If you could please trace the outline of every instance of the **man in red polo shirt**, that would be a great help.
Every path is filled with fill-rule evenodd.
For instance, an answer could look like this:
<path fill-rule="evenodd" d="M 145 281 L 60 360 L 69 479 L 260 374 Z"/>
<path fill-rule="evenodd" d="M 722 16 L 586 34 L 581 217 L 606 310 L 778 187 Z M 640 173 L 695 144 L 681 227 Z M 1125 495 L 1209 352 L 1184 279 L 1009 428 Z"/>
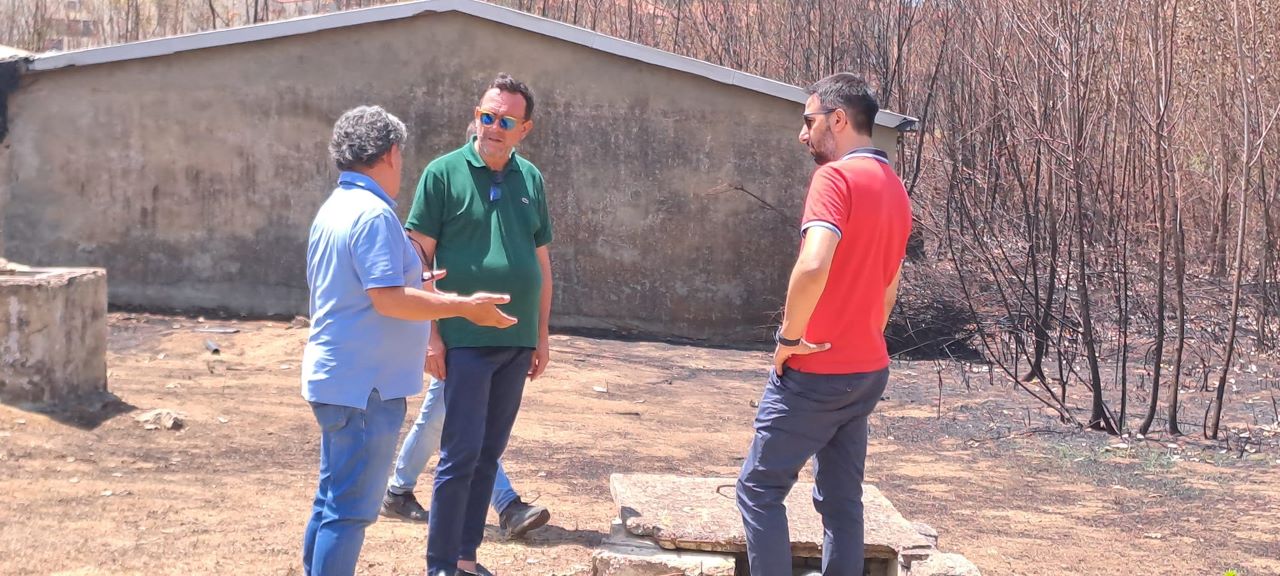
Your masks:
<path fill-rule="evenodd" d="M 792 572 L 790 539 L 784 502 L 806 460 L 814 458 L 814 505 L 824 520 L 823 576 L 862 576 L 864 559 L 862 491 L 868 432 L 867 419 L 886 388 L 889 360 L 883 332 L 896 297 L 900 268 L 911 226 L 910 202 L 884 151 L 872 147 L 871 131 L 879 105 L 865 82 L 856 75 L 843 73 L 830 76 L 809 87 L 800 139 L 820 166 L 813 176 L 805 205 L 800 253 L 791 275 L 782 324 L 777 333 L 773 367 L 756 416 L 754 437 L 737 484 L 737 500 L 743 516 L 751 576 L 789 576 Z"/>

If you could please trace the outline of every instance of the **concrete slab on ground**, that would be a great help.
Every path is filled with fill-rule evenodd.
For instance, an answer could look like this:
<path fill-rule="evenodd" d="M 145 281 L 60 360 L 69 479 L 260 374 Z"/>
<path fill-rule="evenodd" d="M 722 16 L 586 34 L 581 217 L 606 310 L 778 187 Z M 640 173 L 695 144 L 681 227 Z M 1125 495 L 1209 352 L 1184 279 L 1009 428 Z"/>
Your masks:
<path fill-rule="evenodd" d="M 663 549 L 651 538 L 631 534 L 622 525 L 621 520 L 614 520 L 610 535 L 593 555 L 594 576 L 734 576 L 736 569 L 736 559 L 732 554 L 722 553 Z"/>
<path fill-rule="evenodd" d="M 632 534 L 652 537 L 662 548 L 737 553 L 745 552 L 745 537 L 735 498 L 735 478 L 694 478 L 669 475 L 615 474 L 610 477 L 611 490 L 626 529 Z M 874 485 L 864 484 L 864 500 L 866 557 L 894 559 L 904 549 L 930 547 L 929 541 L 918 533 Z M 792 553 L 798 557 L 820 557 L 823 532 L 821 518 L 812 505 L 812 483 L 797 483 L 786 501 L 792 541 Z"/>

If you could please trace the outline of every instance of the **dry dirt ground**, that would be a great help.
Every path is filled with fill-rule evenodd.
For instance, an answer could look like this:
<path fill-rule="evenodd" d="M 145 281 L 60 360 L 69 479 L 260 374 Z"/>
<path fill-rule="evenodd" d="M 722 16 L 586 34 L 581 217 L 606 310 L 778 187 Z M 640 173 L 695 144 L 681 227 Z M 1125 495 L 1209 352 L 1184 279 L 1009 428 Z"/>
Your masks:
<path fill-rule="evenodd" d="M 212 320 L 117 312 L 110 315 L 110 388 L 119 400 L 91 410 L 53 413 L 0 405 L 0 574 L 299 574 L 300 539 L 316 481 L 318 430 L 298 391 L 298 364 L 307 332 L 280 321 Z M 1125 440 L 1053 424 L 1026 395 L 968 365 L 898 361 L 886 396 L 873 420 L 868 475 L 907 517 L 936 527 L 944 550 L 964 553 L 989 575 L 1134 574 L 1221 575 L 1231 568 L 1243 575 L 1280 574 L 1280 452 L 1272 442 L 1229 447 L 1197 438 Z M 745 451 L 767 360 L 765 353 L 555 335 L 552 365 L 544 378 L 529 385 L 505 464 L 519 491 L 553 510 L 552 523 L 520 542 L 502 541 L 492 529 L 479 555 L 498 574 L 571 574 L 585 567 L 615 514 L 606 480 L 611 473 L 642 472 L 733 476 Z M 360 564 L 363 575 L 421 574 L 426 528 L 383 519 L 369 529 Z M 145 430 L 134 416 L 159 407 L 186 414 L 182 430 Z M 1245 412 L 1239 401 L 1230 404 L 1225 420 L 1240 429 L 1273 407 Z M 236 335 L 198 333 L 196 327 L 235 327 Z M 217 341 L 220 356 L 206 350 L 205 339 Z M 943 373 L 942 400 L 938 405 L 938 370 Z M 1253 428 L 1254 437 L 1275 430 Z"/>

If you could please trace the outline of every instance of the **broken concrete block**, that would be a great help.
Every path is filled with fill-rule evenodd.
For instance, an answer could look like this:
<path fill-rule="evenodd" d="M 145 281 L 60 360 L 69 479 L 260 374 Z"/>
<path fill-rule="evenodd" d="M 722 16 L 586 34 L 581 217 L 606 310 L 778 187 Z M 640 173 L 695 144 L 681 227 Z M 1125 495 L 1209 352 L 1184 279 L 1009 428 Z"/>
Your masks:
<path fill-rule="evenodd" d="M 936 530 L 928 524 L 921 522 L 912 522 L 912 526 L 917 532 L 919 534 L 929 541 L 930 545 L 936 548 L 938 545 L 938 534 Z"/>
<path fill-rule="evenodd" d="M 947 553 L 935 553 L 919 561 L 913 562 L 905 573 L 908 576 L 980 576 L 980 572 L 976 566 L 962 555 Z"/>
<path fill-rule="evenodd" d="M 17 267 L 10 264 L 0 272 L 0 305 L 5 309 L 0 318 L 0 384 L 0 401 L 11 403 L 59 404 L 107 392 L 106 346 L 107 342 L 107 280 L 105 270 L 94 268 L 39 268 Z"/>
<path fill-rule="evenodd" d="M 745 551 L 745 536 L 735 497 L 736 478 L 693 478 L 665 475 L 614 475 L 610 478 L 611 490 L 627 530 L 633 534 L 652 537 L 662 548 L 740 553 Z M 866 557 L 896 560 L 899 550 L 931 546 L 873 485 L 864 485 L 863 502 L 864 506 Z M 823 538 L 822 522 L 812 503 L 813 483 L 797 483 L 786 500 L 792 540 L 792 553 L 797 557 L 820 557 Z"/>
<path fill-rule="evenodd" d="M 144 429 L 151 430 L 161 429 L 170 430 L 174 430 L 182 428 L 185 423 L 185 417 L 182 413 L 166 409 L 154 409 L 135 416 L 135 420 L 142 424 Z"/>
<path fill-rule="evenodd" d="M 919 547 L 906 548 L 899 551 L 899 556 L 898 561 L 904 567 L 908 567 L 917 562 L 921 561 L 930 556 L 939 553 L 937 549 L 931 546 Z"/>
<path fill-rule="evenodd" d="M 652 539 L 631 534 L 625 530 L 620 520 L 615 520 L 610 535 L 593 555 L 594 576 L 733 576 L 737 567 L 734 555 L 705 552 L 668 550 L 662 548 Z"/>

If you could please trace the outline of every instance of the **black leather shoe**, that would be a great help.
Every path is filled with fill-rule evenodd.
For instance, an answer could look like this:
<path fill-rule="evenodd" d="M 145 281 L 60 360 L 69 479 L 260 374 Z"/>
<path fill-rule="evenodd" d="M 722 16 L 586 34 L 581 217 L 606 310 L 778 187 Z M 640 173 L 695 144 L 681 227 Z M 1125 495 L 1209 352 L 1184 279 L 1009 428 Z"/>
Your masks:
<path fill-rule="evenodd" d="M 500 514 L 500 529 L 510 538 L 519 538 L 528 532 L 546 524 L 550 518 L 550 513 L 546 508 L 527 504 L 518 499 L 508 505 Z"/>
<path fill-rule="evenodd" d="M 429 512 L 422 507 L 412 492 L 404 494 L 397 494 L 387 491 L 384 496 L 380 510 L 382 516 L 390 517 L 418 523 L 427 523 L 429 519 Z"/>

